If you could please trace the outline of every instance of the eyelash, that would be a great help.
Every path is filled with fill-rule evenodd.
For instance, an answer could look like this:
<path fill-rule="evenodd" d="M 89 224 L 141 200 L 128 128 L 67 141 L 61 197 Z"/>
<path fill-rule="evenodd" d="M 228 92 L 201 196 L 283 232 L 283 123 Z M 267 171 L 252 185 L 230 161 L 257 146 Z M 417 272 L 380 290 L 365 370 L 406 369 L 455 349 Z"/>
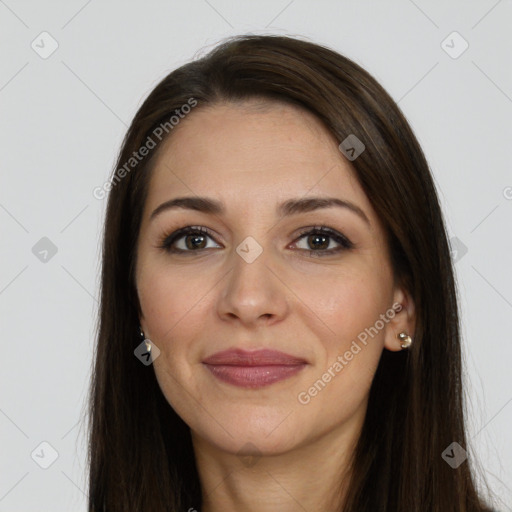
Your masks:
<path fill-rule="evenodd" d="M 328 227 L 329 226 L 317 226 L 305 228 L 301 231 L 297 240 L 303 238 L 307 235 L 319 234 L 331 238 L 341 246 L 335 249 L 310 250 L 304 249 L 298 249 L 309 253 L 310 257 L 318 257 L 327 256 L 354 248 L 355 244 L 349 240 L 346 236 Z M 213 238 L 209 230 L 201 226 L 187 226 L 177 230 L 170 234 L 164 234 L 157 247 L 169 253 L 176 253 L 181 254 L 199 252 L 206 249 L 186 250 L 172 248 L 172 244 L 186 235 L 192 234 L 203 235 Z"/>

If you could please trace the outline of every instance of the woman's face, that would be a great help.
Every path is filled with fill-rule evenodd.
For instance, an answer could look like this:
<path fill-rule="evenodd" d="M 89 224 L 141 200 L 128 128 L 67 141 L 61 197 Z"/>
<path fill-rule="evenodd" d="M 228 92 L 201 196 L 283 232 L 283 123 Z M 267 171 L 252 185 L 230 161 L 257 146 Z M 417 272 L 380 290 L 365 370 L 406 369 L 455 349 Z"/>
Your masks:
<path fill-rule="evenodd" d="M 225 452 L 236 453 L 255 451 L 262 454 L 283 453 L 332 434 L 351 439 L 362 425 L 370 386 L 383 349 L 400 350 L 398 332 L 414 330 L 409 318 L 413 306 L 401 288 L 395 288 L 382 226 L 355 177 L 350 163 L 341 153 L 335 140 L 312 114 L 289 105 L 252 102 L 241 104 L 223 104 L 194 111 L 175 128 L 158 157 L 151 180 L 139 237 L 136 281 L 142 312 L 140 323 L 146 335 L 161 352 L 153 364 L 159 385 L 169 403 L 192 430 L 193 438 Z M 251 368 L 247 359 L 219 359 L 210 366 L 204 362 L 209 356 L 230 349 L 280 351 L 296 359 L 254 360 Z M 215 213 L 186 206 L 163 208 L 151 218 L 152 213 L 165 202 L 184 197 L 196 201 L 203 197 L 221 206 Z M 171 234 L 189 225 L 204 232 L 179 235 L 167 248 L 161 247 Z M 354 205 L 321 207 L 312 198 L 332 198 Z M 407 305 L 400 313 L 394 314 L 393 303 Z M 329 233 L 318 232 L 318 226 L 325 226 Z M 291 200 L 299 205 L 281 207 Z"/>

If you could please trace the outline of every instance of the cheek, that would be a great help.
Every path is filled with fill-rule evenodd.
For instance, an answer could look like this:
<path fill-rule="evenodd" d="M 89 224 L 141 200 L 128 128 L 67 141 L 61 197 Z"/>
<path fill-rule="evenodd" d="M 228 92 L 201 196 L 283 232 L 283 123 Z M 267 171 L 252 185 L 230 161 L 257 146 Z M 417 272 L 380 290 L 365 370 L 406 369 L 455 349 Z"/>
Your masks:
<path fill-rule="evenodd" d="M 337 382 L 331 388 L 368 390 L 375 372 L 384 346 L 385 323 L 380 320 L 389 308 L 388 299 L 389 292 L 387 288 L 388 282 L 383 278 L 384 274 L 377 275 L 368 268 L 366 272 L 346 274 L 337 279 L 326 280 L 322 285 L 309 290 L 307 302 L 315 312 L 308 329 L 314 332 L 323 345 L 323 356 L 319 362 L 319 379 L 322 373 L 330 368 L 337 376 L 343 374 L 344 378 L 332 379 Z M 304 308 L 304 317 L 306 317 L 306 308 Z M 339 364 L 343 366 L 341 371 Z"/>
<path fill-rule="evenodd" d="M 156 379 L 168 402 L 180 416 L 189 419 L 189 396 L 200 396 L 199 384 L 194 380 L 194 367 L 191 363 L 198 357 L 197 352 L 198 347 L 194 344 L 194 340 L 199 339 L 202 333 L 208 307 L 205 295 L 212 286 L 205 285 L 205 279 L 188 277 L 182 273 L 154 267 L 151 270 L 147 269 L 141 274 L 138 289 L 139 297 L 147 331 L 147 335 L 160 351 L 160 355 L 153 363 Z M 188 393 L 183 392 L 185 382 Z"/>
<path fill-rule="evenodd" d="M 192 278 L 179 272 L 161 269 L 156 267 L 152 269 L 146 269 L 140 276 L 138 291 L 145 322 L 152 340 L 157 344 L 165 345 L 179 333 L 181 337 L 187 338 L 183 333 L 188 330 L 194 330 L 194 326 L 198 326 L 197 317 L 205 314 L 205 299 L 210 288 L 203 278 Z"/>
<path fill-rule="evenodd" d="M 311 377 L 300 390 L 302 394 L 298 397 L 300 404 L 306 404 L 304 413 L 311 417 L 321 415 L 326 425 L 332 425 L 347 421 L 359 411 L 363 410 L 384 347 L 384 329 L 375 334 L 371 329 L 386 310 L 383 299 L 384 295 L 375 290 L 375 283 L 359 281 L 350 282 L 346 281 L 343 286 L 339 286 L 326 298 L 325 292 L 316 305 L 323 321 L 335 334 L 331 333 L 329 337 L 320 337 L 320 329 L 316 334 L 322 345 L 322 353 Z"/>
<path fill-rule="evenodd" d="M 379 315 L 388 309 L 389 283 L 384 273 L 376 273 L 370 268 L 361 266 L 361 268 L 355 267 L 345 272 L 333 273 L 323 276 L 316 275 L 314 280 L 305 280 L 294 282 L 293 287 L 304 306 L 304 311 L 308 308 L 315 313 L 317 323 L 322 324 L 330 330 L 328 338 L 340 341 L 347 341 L 347 337 L 355 336 L 365 329 L 371 326 L 379 319 Z"/>

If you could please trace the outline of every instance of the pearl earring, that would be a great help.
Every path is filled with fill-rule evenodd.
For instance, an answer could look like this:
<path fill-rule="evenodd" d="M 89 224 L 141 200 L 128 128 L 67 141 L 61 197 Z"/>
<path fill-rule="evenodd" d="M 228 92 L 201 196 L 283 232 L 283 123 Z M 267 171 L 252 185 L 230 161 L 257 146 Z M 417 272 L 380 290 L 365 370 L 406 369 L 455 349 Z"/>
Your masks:
<path fill-rule="evenodd" d="M 402 343 L 401 344 L 402 349 L 406 349 L 410 347 L 412 343 L 412 339 L 407 333 L 403 332 L 402 332 L 396 336 L 399 338 Z"/>
<path fill-rule="evenodd" d="M 150 352 L 151 352 L 151 340 L 147 339 L 146 338 L 141 326 L 139 326 L 139 334 L 142 340 L 143 341 L 145 342 L 147 351 Z"/>

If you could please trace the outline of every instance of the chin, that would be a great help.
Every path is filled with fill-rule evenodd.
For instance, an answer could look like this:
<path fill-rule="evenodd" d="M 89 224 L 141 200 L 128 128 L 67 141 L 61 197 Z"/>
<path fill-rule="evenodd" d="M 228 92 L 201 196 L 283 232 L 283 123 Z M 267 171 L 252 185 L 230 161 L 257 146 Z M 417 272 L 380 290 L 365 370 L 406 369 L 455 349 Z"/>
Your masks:
<path fill-rule="evenodd" d="M 219 421 L 222 425 L 226 424 L 229 426 L 225 430 L 217 424 L 213 429 L 210 423 L 196 429 L 192 424 L 191 428 L 194 437 L 200 437 L 202 441 L 215 446 L 222 451 L 243 456 L 272 455 L 283 454 L 297 447 L 302 437 L 304 437 L 304 432 L 298 432 L 296 426 L 283 420 L 288 414 L 270 415 L 264 416 L 255 412 L 254 414 L 232 415 L 229 423 Z M 290 418 L 295 415 L 291 414 Z"/>

